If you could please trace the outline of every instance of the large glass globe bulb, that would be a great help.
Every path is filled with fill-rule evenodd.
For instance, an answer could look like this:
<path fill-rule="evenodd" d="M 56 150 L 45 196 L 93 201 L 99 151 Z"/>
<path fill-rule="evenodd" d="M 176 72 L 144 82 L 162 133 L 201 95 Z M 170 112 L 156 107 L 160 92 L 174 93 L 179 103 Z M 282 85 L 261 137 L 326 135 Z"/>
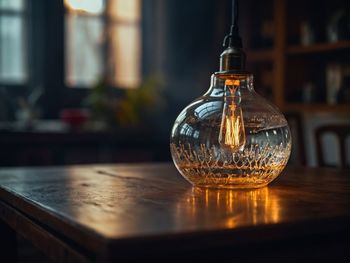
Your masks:
<path fill-rule="evenodd" d="M 219 72 L 212 75 L 210 88 L 207 92 L 189 105 L 179 114 L 172 129 L 170 147 L 173 160 L 178 170 L 193 186 L 215 188 L 259 188 L 267 185 L 279 175 L 286 165 L 291 151 L 291 134 L 286 120 L 279 110 L 255 92 L 253 85 L 253 75 L 244 72 L 236 73 L 227 73 Z"/>

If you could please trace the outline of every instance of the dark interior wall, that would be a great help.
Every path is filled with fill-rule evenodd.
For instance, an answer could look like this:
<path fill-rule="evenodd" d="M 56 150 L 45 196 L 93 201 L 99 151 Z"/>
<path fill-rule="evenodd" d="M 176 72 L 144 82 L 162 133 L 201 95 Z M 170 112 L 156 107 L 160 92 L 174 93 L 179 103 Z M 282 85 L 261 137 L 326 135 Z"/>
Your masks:
<path fill-rule="evenodd" d="M 163 130 L 168 132 L 176 117 L 184 107 L 196 98 L 203 94 L 209 87 L 211 74 L 218 70 L 220 53 L 222 52 L 222 40 L 229 27 L 229 9 L 230 1 L 222 1 L 219 6 L 215 0 L 194 0 L 185 2 L 173 0 L 162 1 L 153 0 L 145 3 L 147 10 L 144 14 L 146 17 L 144 18 L 146 27 L 144 40 L 146 43 L 144 52 L 146 60 L 144 66 L 150 74 L 149 68 L 161 74 L 164 79 L 166 103 L 167 105 L 161 120 Z M 149 8 L 153 5 L 153 9 Z"/>
<path fill-rule="evenodd" d="M 44 19 L 44 23 L 49 25 L 45 27 L 45 48 L 44 54 L 45 58 L 44 71 L 44 85 L 46 90 L 43 102 L 44 111 L 48 117 L 56 117 L 63 104 L 64 92 L 65 91 L 64 84 L 64 22 L 64 10 L 63 1 L 56 1 L 45 1 L 46 10 Z"/>

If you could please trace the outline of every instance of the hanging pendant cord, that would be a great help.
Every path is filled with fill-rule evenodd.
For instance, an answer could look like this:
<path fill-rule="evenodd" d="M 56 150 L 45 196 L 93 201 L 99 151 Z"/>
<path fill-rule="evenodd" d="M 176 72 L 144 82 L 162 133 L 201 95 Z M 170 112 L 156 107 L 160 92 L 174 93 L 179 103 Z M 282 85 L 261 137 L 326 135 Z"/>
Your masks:
<path fill-rule="evenodd" d="M 223 46 L 226 47 L 226 43 L 228 39 L 228 47 L 237 47 L 242 48 L 242 43 L 241 39 L 239 35 L 238 24 L 239 11 L 238 0 L 232 0 L 232 14 L 231 12 L 232 18 L 231 25 L 229 34 L 225 36 L 223 43 Z"/>

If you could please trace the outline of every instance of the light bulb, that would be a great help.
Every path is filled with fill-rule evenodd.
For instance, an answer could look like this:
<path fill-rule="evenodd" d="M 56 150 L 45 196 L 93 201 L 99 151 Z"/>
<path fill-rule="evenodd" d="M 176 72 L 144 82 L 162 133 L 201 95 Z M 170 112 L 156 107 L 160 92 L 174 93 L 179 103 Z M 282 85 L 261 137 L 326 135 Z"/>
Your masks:
<path fill-rule="evenodd" d="M 219 143 L 224 147 L 228 147 L 231 151 L 239 150 L 243 150 L 245 143 L 246 136 L 245 135 L 244 123 L 242 111 L 240 104 L 241 103 L 240 80 L 234 80 L 228 79 L 225 81 L 225 85 L 224 92 L 225 92 L 224 99 L 224 103 L 221 122 L 219 138 Z"/>
<path fill-rule="evenodd" d="M 195 100 L 182 111 L 176 120 L 172 130 L 170 146 L 173 160 L 177 168 L 184 177 L 196 187 L 225 188 L 257 188 L 265 186 L 275 179 L 286 166 L 291 150 L 291 136 L 287 121 L 277 108 L 272 105 L 266 100 L 256 93 L 253 87 L 253 76 L 248 73 L 218 73 L 213 74 L 210 88 L 207 93 Z"/>
<path fill-rule="evenodd" d="M 224 42 L 226 48 L 220 57 L 220 71 L 212 75 L 210 88 L 207 92 L 189 105 L 180 113 L 175 122 L 171 134 L 170 147 L 173 160 L 175 165 L 184 178 L 196 187 L 217 188 L 259 188 L 267 185 L 279 175 L 287 164 L 291 150 L 291 136 L 287 121 L 278 109 L 255 92 L 253 84 L 253 76 L 245 70 L 245 54 L 242 49 L 242 42 L 238 33 L 237 19 L 238 15 L 237 1 L 233 0 L 233 23 L 230 29 L 230 33 L 225 37 Z"/>

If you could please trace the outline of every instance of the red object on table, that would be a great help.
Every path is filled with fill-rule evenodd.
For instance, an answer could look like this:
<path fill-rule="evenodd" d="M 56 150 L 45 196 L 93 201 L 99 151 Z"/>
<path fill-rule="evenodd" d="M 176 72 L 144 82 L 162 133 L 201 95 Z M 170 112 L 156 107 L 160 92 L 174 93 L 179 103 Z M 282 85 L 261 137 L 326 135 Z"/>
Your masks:
<path fill-rule="evenodd" d="M 80 109 L 65 109 L 61 111 L 60 117 L 63 122 L 67 124 L 71 127 L 76 128 L 81 127 L 87 121 L 89 116 L 88 111 Z"/>

